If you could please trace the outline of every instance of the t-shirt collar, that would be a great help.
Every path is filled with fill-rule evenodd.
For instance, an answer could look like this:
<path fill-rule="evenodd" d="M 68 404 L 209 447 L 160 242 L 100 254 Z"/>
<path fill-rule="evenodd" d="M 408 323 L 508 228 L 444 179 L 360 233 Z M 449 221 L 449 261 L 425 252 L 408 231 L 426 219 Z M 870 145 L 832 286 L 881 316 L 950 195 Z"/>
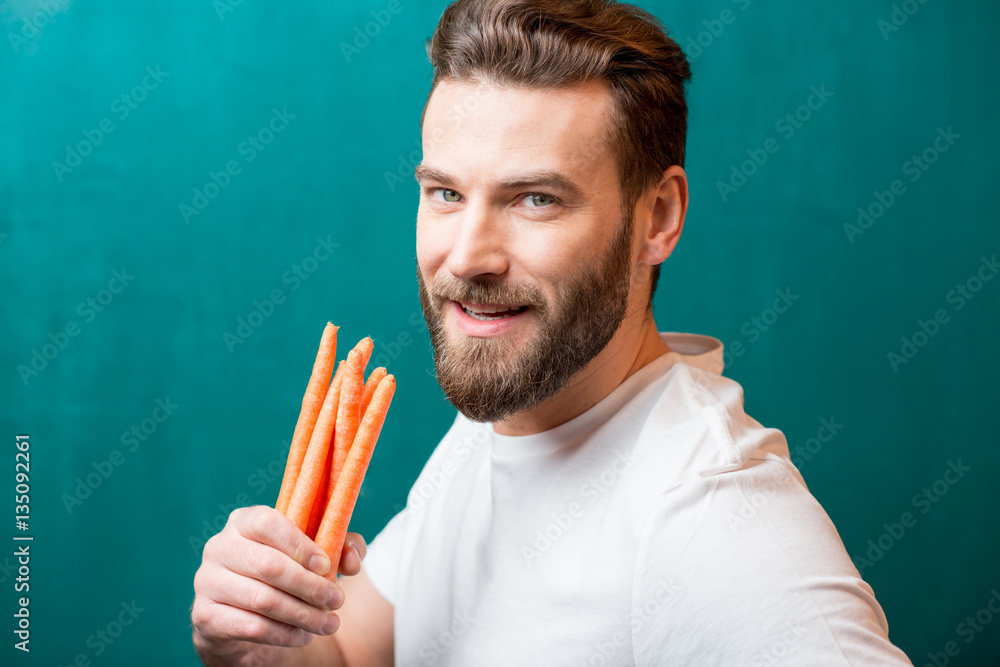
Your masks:
<path fill-rule="evenodd" d="M 637 371 L 594 406 L 571 420 L 554 428 L 540 433 L 517 436 L 502 435 L 495 432 L 491 424 L 481 425 L 489 431 L 493 444 L 493 457 L 498 458 L 515 458 L 544 455 L 583 441 L 653 382 L 664 375 L 673 364 L 683 362 L 711 373 L 721 374 L 723 366 L 723 343 L 714 337 L 698 334 L 674 332 L 660 332 L 660 338 L 669 346 L 670 351 L 658 357 Z"/>

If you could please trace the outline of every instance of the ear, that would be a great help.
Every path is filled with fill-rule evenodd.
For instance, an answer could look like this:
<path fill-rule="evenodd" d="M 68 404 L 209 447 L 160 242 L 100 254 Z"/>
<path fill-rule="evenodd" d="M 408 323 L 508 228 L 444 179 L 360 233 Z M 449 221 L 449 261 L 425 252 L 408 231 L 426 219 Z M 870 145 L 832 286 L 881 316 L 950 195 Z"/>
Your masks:
<path fill-rule="evenodd" d="M 638 262 L 654 266 L 660 264 L 670 255 L 680 238 L 688 204 L 688 187 L 686 174 L 681 166 L 673 165 L 666 170 L 656 190 L 648 194 L 645 200 L 646 205 L 644 213 L 640 219 L 644 222 L 641 229 L 641 244 L 638 258 Z"/>

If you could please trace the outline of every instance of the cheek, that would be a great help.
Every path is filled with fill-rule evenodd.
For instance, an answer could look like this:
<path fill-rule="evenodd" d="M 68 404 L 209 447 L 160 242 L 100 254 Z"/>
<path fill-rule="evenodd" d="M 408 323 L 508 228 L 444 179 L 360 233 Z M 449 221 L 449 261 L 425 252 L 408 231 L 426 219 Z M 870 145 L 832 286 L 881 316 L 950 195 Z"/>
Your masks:
<path fill-rule="evenodd" d="M 426 279 L 435 274 L 447 257 L 449 247 L 447 230 L 441 225 L 435 225 L 433 220 L 429 220 L 418 214 L 418 219 L 416 227 L 416 254 L 419 267 Z"/>

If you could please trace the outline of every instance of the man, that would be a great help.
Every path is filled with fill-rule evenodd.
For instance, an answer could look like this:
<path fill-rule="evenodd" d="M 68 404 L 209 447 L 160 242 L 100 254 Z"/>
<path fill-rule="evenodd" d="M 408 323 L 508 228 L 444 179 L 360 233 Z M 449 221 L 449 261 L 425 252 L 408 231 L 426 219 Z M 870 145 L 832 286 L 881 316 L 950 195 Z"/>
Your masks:
<path fill-rule="evenodd" d="M 323 579 L 330 561 L 279 513 L 265 506 L 236 510 L 225 529 L 206 545 L 192 612 L 195 646 L 205 665 L 634 665 L 911 664 L 888 639 L 886 619 L 869 586 L 859 577 L 834 527 L 790 462 L 785 436 L 744 414 L 741 386 L 721 376 L 722 344 L 704 335 L 658 333 L 650 308 L 658 268 L 679 241 L 689 198 L 683 160 L 686 113 L 683 86 L 690 74 L 683 54 L 651 16 L 633 7 L 599 0 L 458 0 L 446 10 L 428 50 L 436 73 L 422 122 L 423 160 L 415 172 L 421 191 L 417 220 L 418 285 L 441 387 L 460 413 L 411 490 L 407 504 L 366 549 L 358 534 L 349 538 L 338 587 Z"/>

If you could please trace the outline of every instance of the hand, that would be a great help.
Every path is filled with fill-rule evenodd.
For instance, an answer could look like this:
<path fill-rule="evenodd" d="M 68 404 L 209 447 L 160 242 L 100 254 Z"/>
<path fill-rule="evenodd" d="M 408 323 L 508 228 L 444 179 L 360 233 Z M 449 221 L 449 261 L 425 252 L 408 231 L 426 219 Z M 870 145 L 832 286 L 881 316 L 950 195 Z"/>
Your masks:
<path fill-rule="evenodd" d="M 224 529 L 205 544 L 202 563 L 194 578 L 195 597 L 191 612 L 194 645 L 200 655 L 227 658 L 227 663 L 234 664 L 245 656 L 263 652 L 261 645 L 300 647 L 310 643 L 314 635 L 330 635 L 339 628 L 339 618 L 332 612 L 342 606 L 345 597 L 340 586 L 325 577 L 331 567 L 330 560 L 317 545 L 277 510 L 263 505 L 233 510 Z M 361 535 L 349 532 L 342 552 L 340 574 L 353 575 L 359 573 L 367 548 Z"/>

